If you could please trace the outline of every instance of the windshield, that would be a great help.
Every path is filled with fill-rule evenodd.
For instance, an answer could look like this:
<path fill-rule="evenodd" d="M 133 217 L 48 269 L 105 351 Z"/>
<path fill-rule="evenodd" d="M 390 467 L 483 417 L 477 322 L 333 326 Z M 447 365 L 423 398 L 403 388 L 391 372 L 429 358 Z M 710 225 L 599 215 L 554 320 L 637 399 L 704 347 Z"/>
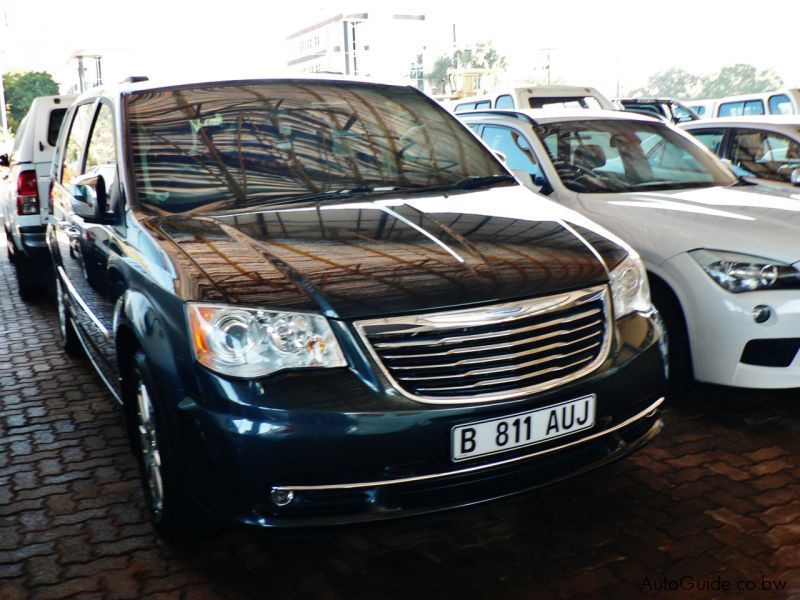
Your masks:
<path fill-rule="evenodd" d="M 241 84 L 230 83 L 132 94 L 127 101 L 128 129 L 138 199 L 141 203 L 168 212 L 224 210 L 336 193 L 441 188 L 489 178 L 480 185 L 515 184 L 501 164 L 455 119 L 418 91 L 410 88 L 340 82 L 282 81 Z"/>
<path fill-rule="evenodd" d="M 541 125 L 537 132 L 542 140 L 563 184 L 572 191 L 587 193 L 614 193 L 643 190 L 661 190 L 732 185 L 737 179 L 699 146 L 667 126 L 656 122 L 615 120 L 568 121 Z"/>

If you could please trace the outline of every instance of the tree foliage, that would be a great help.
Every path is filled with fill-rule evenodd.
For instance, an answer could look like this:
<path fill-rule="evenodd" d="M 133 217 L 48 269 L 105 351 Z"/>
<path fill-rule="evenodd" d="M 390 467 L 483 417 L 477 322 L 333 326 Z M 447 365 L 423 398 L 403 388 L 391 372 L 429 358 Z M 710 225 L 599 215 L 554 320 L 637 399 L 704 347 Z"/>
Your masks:
<path fill-rule="evenodd" d="M 673 68 L 659 72 L 651 76 L 644 87 L 629 91 L 629 95 L 638 97 L 645 96 L 689 99 L 694 94 L 700 82 L 700 77 L 682 69 L 678 68 Z"/>
<path fill-rule="evenodd" d="M 9 126 L 12 131 L 16 131 L 19 124 L 29 110 L 32 102 L 38 96 L 55 95 L 59 92 L 58 87 L 48 72 L 23 72 L 3 74 L 3 81 Z"/>
<path fill-rule="evenodd" d="M 772 68 L 759 71 L 752 65 L 744 64 L 723 67 L 716 75 L 707 79 L 701 93 L 703 98 L 717 98 L 731 95 L 753 93 L 768 91 L 779 88 L 784 84 L 781 78 Z"/>
<path fill-rule="evenodd" d="M 709 76 L 700 76 L 678 68 L 674 68 L 656 73 L 649 78 L 645 86 L 628 92 L 632 96 L 652 96 L 676 98 L 686 100 L 702 98 L 719 98 L 732 95 L 762 92 L 780 88 L 783 84 L 781 77 L 772 69 L 758 70 L 755 66 L 747 64 L 737 64 L 723 67 L 716 73 Z"/>
<path fill-rule="evenodd" d="M 478 42 L 474 46 L 459 48 L 450 53 L 439 56 L 426 76 L 434 92 L 439 94 L 444 93 L 448 69 L 461 68 L 486 68 L 501 71 L 505 70 L 507 66 L 507 59 L 496 51 L 490 43 L 484 42 Z"/>

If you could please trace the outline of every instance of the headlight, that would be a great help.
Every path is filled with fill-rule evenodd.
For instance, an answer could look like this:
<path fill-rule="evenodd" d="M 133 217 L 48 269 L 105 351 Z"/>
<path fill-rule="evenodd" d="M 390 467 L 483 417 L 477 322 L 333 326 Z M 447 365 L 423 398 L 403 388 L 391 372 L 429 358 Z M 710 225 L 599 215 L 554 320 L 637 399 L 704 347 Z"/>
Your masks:
<path fill-rule="evenodd" d="M 635 253 L 629 255 L 610 272 L 610 282 L 616 319 L 622 317 L 633 312 L 647 312 L 651 310 L 651 301 L 646 270 L 640 258 Z"/>
<path fill-rule="evenodd" d="M 717 250 L 698 249 L 689 253 L 713 280 L 726 290 L 735 293 L 757 290 L 783 288 L 800 288 L 800 272 L 795 268 L 780 262 L 758 257 Z"/>
<path fill-rule="evenodd" d="M 327 319 L 319 315 L 300 313 L 293 313 L 205 304 L 188 304 L 186 308 L 194 355 L 198 362 L 212 370 L 227 375 L 238 377 L 256 377 L 263 376 L 285 369 L 315 367 L 341 367 L 347 364 Z"/>

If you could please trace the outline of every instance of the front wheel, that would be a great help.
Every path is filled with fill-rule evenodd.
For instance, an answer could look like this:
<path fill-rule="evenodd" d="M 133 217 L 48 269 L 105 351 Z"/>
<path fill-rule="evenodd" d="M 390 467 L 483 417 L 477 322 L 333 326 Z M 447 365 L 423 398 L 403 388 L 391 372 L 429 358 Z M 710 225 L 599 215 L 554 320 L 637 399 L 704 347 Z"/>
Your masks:
<path fill-rule="evenodd" d="M 204 519 L 186 493 L 179 475 L 177 454 L 167 421 L 164 405 L 156 395 L 156 389 L 143 351 L 136 351 L 125 379 L 125 402 L 130 441 L 138 462 L 144 496 L 149 518 L 160 535 L 166 539 L 177 541 L 196 537 L 202 529 Z"/>
<path fill-rule="evenodd" d="M 672 291 L 666 284 L 651 277 L 650 282 L 653 303 L 660 314 L 667 332 L 668 346 L 668 360 L 669 376 L 667 384 L 669 392 L 673 395 L 680 395 L 686 392 L 693 379 L 693 370 L 689 335 L 684 315 L 678 299 Z"/>

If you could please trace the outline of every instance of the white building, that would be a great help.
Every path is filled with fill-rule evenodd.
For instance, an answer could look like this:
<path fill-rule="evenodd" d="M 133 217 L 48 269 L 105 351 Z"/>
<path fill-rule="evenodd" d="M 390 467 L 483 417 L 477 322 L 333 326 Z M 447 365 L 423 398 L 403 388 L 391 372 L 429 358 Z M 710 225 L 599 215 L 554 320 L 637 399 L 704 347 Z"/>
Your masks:
<path fill-rule="evenodd" d="M 425 14 L 401 14 L 383 9 L 378 9 L 367 12 L 343 12 L 312 24 L 287 36 L 289 71 L 298 73 L 327 72 L 375 78 L 384 80 L 409 82 L 412 72 L 419 72 L 418 57 L 426 54 L 425 41 L 427 37 L 428 19 Z"/>

